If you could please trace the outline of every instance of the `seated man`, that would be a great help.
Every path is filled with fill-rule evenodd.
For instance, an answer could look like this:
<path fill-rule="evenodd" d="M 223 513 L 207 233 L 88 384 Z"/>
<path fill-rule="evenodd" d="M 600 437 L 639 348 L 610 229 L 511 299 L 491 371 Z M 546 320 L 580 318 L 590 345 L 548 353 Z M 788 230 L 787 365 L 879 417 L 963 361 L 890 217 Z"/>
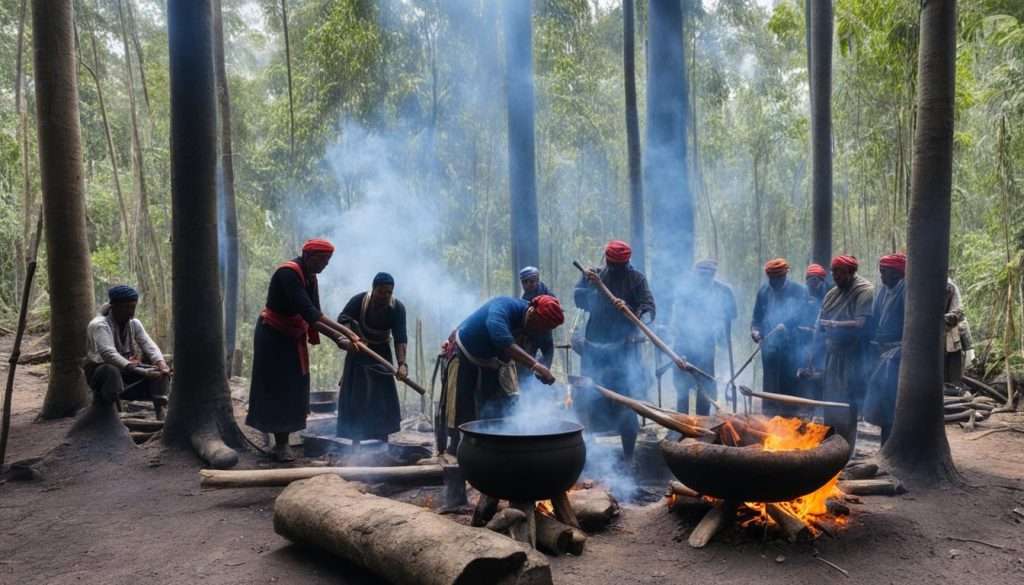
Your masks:
<path fill-rule="evenodd" d="M 101 403 L 110 403 L 120 400 L 152 400 L 158 420 L 163 420 L 164 410 L 168 401 L 168 383 L 171 371 L 158 347 L 148 335 L 140 321 L 134 318 L 139 295 L 135 289 L 125 285 L 119 285 L 108 290 L 109 303 L 102 307 L 99 315 L 92 319 L 87 328 L 87 353 L 84 366 L 86 379 L 94 394 L 94 401 Z"/>

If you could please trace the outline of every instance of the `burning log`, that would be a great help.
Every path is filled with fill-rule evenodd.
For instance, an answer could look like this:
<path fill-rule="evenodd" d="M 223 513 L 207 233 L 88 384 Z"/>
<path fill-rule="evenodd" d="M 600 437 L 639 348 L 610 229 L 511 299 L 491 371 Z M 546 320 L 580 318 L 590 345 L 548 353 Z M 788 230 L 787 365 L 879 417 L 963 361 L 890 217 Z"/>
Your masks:
<path fill-rule="evenodd" d="M 554 555 L 561 555 L 569 553 L 573 545 L 573 528 L 564 524 L 553 518 L 544 514 L 536 514 L 536 542 L 539 550 Z"/>
<path fill-rule="evenodd" d="M 799 518 L 788 511 L 779 504 L 770 503 L 765 506 L 767 514 L 774 520 L 786 537 L 788 541 L 792 543 L 809 541 L 813 539 L 813 534 L 809 527 Z"/>
<path fill-rule="evenodd" d="M 606 528 L 613 518 L 620 513 L 619 505 L 609 493 L 599 488 L 575 490 L 568 493 L 568 498 L 580 524 L 580 528 L 589 533 L 598 532 Z"/>
<path fill-rule="evenodd" d="M 718 498 L 739 501 L 777 502 L 788 501 L 815 491 L 826 484 L 841 471 L 847 462 L 849 454 L 849 444 L 839 435 L 832 435 L 813 448 L 802 450 L 768 451 L 754 448 L 739 448 L 687 440 L 680 443 L 664 441 L 660 444 L 666 461 L 676 477 L 700 493 Z"/>
<path fill-rule="evenodd" d="M 396 585 L 452 585 L 466 583 L 502 583 L 526 585 L 548 585 L 552 583 L 548 562 L 543 556 L 512 540 L 490 531 L 463 526 L 416 506 L 362 493 L 353 485 L 336 476 L 320 476 L 292 484 L 281 493 L 274 504 L 274 528 L 277 533 L 294 542 L 318 547 L 361 566 Z"/>
<path fill-rule="evenodd" d="M 551 498 L 552 507 L 556 519 L 565 524 L 575 529 L 580 529 L 579 521 L 570 501 L 567 493 L 563 492 Z"/>
<path fill-rule="evenodd" d="M 688 539 L 689 545 L 694 548 L 702 548 L 707 545 L 717 532 L 724 526 L 732 522 L 737 506 L 736 502 L 726 501 L 712 507 L 702 519 L 697 526 L 691 533 Z"/>
<path fill-rule="evenodd" d="M 900 480 L 880 479 L 862 479 L 860 480 L 846 480 L 838 482 L 838 488 L 843 492 L 847 494 L 860 496 L 873 495 L 878 495 L 891 496 L 903 494 L 907 491 Z"/>
<path fill-rule="evenodd" d="M 827 512 L 834 516 L 848 516 L 851 510 L 850 510 L 849 506 L 842 502 L 830 498 L 826 503 Z"/>
<path fill-rule="evenodd" d="M 200 470 L 201 488 L 212 488 L 280 487 L 293 482 L 322 475 L 334 475 L 346 480 L 371 483 L 382 482 L 428 485 L 441 485 L 443 481 L 443 471 L 441 465 L 417 465 L 413 466 L 383 467 L 313 467 L 258 470 L 222 470 L 204 469 Z"/>

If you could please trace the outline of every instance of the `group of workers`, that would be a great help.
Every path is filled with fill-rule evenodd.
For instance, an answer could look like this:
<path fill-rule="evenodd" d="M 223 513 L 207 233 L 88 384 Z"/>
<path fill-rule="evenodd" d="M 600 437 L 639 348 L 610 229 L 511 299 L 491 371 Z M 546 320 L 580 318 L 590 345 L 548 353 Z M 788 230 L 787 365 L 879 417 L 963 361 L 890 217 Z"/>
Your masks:
<path fill-rule="evenodd" d="M 790 264 L 780 257 L 765 263 L 766 282 L 757 291 L 750 328 L 751 339 L 761 347 L 763 391 L 850 404 L 850 409 L 824 409 L 825 421 L 855 445 L 858 414 L 881 427 L 883 443 L 892 427 L 903 330 L 906 257 L 896 252 L 879 259 L 880 290 L 858 274 L 859 260 L 845 254 L 832 259 L 830 274 L 819 264 L 807 266 L 804 285 L 790 279 Z M 400 428 L 400 412 L 396 383 L 408 377 L 406 310 L 394 295 L 395 279 L 388 273 L 377 273 L 369 290 L 351 297 L 336 321 L 322 314 L 316 276 L 327 267 L 335 248 L 329 241 L 314 238 L 303 245 L 301 255 L 279 265 L 270 280 L 266 302 L 256 323 L 247 425 L 274 436 L 272 455 L 277 461 L 292 461 L 288 434 L 304 429 L 309 408 L 309 344 L 317 344 L 322 334 L 348 353 L 340 384 L 337 435 L 354 441 L 383 440 Z M 442 349 L 442 386 L 437 423 L 447 430 L 444 449 L 456 453 L 460 423 L 506 415 L 522 387 L 535 383 L 552 384 L 553 331 L 566 320 L 561 303 L 541 280 L 538 268 L 521 269 L 522 297 L 494 297 L 472 312 L 451 334 Z M 644 274 L 632 266 L 630 245 L 616 240 L 606 244 L 602 268 L 585 270 L 574 288 L 574 305 L 589 315 L 586 324 L 574 332 L 572 346 L 581 356 L 582 375 L 621 394 L 642 398 L 651 380 L 640 356 L 645 338 L 626 312 L 651 326 L 656 316 L 655 299 Z M 139 294 L 123 284 L 109 290 L 109 302 L 89 325 L 85 375 L 97 401 L 151 400 L 160 419 L 167 403 L 170 370 L 160 350 L 134 316 Z M 696 414 L 708 414 L 717 389 L 713 378 L 718 345 L 728 346 L 738 307 L 731 287 L 715 278 L 718 266 L 714 260 L 702 260 L 694 266 L 693 276 L 674 290 L 667 331 L 679 356 L 675 376 L 677 410 L 689 413 L 693 398 Z M 624 461 L 631 460 L 639 428 L 636 414 L 594 392 L 577 397 L 577 409 L 590 432 L 612 431 L 621 437 Z M 947 382 L 958 383 L 971 343 L 957 288 L 950 280 L 946 289 Z M 762 407 L 766 414 L 796 414 L 767 400 Z"/>

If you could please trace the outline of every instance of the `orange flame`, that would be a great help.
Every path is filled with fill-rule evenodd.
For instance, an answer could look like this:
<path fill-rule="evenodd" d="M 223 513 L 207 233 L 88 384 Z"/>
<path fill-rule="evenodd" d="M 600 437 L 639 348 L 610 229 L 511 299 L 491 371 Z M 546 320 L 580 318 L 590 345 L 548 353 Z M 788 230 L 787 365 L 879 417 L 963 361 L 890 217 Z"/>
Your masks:
<path fill-rule="evenodd" d="M 550 517 L 555 517 L 554 512 L 553 503 L 549 500 L 545 500 L 541 501 L 537 501 L 535 508 L 536 512 L 537 512 Z"/>
<path fill-rule="evenodd" d="M 573 405 L 572 392 L 571 385 L 566 385 L 566 390 L 565 397 L 563 402 L 563 406 L 565 410 L 570 410 Z"/>

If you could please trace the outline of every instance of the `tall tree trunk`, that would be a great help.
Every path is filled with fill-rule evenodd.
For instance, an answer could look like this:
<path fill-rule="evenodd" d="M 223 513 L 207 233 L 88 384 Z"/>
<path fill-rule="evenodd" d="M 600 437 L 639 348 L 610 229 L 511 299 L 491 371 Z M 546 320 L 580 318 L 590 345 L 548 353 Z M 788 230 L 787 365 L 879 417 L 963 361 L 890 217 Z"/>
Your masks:
<path fill-rule="evenodd" d="M 527 0 L 506 3 L 504 17 L 505 33 L 509 180 L 513 274 L 512 283 L 518 283 L 517 273 L 520 267 L 529 265 L 538 266 L 540 258 L 535 168 L 533 56 L 532 43 L 532 2 Z"/>
<path fill-rule="evenodd" d="M 140 81 L 147 113 L 152 123 L 152 111 L 148 91 L 148 85 L 146 79 L 144 55 L 138 32 L 137 22 L 132 4 L 132 0 L 125 0 L 125 6 L 127 11 L 128 21 L 132 42 L 138 61 L 138 65 L 140 77 Z"/>
<path fill-rule="evenodd" d="M 692 151 L 690 156 L 692 173 L 694 180 L 693 189 L 699 192 L 699 197 L 705 205 L 711 230 L 712 245 L 711 250 L 712 257 L 716 259 L 720 258 L 720 244 L 715 213 L 707 187 L 707 183 L 704 174 L 699 135 L 699 119 L 697 113 L 696 70 L 697 45 L 696 24 L 696 15 L 694 14 L 690 33 L 692 38 L 691 42 L 690 67 L 688 71 L 688 86 L 690 94 L 689 127 L 691 135 Z"/>
<path fill-rule="evenodd" d="M 810 0 L 810 35 L 811 121 L 812 161 L 812 261 L 825 266 L 829 264 L 832 253 L 832 133 L 831 126 L 832 48 L 833 14 L 832 0 Z"/>
<path fill-rule="evenodd" d="M 27 110 L 24 100 L 24 35 L 28 9 L 28 0 L 21 0 L 18 24 L 15 75 L 15 102 L 18 121 L 17 138 L 21 153 L 22 181 L 22 234 L 17 246 L 16 255 L 17 259 L 15 268 L 16 280 L 14 288 L 16 295 L 20 289 L 19 284 L 24 279 L 29 239 L 29 228 L 33 205 L 32 183 L 29 162 L 28 117 Z"/>
<path fill-rule="evenodd" d="M 223 316 L 218 273 L 216 182 L 216 158 L 217 154 L 211 14 L 210 0 L 168 0 L 169 63 L 170 67 L 172 224 L 173 247 L 172 262 L 174 295 L 173 320 L 176 336 L 188 343 L 179 343 L 175 350 L 175 374 L 170 404 L 164 431 L 164 442 L 176 445 L 191 444 L 200 457 L 214 467 L 231 467 L 237 463 L 238 454 L 224 443 L 239 447 L 241 434 L 234 419 L 225 366 Z"/>
<path fill-rule="evenodd" d="M 688 272 L 693 263 L 694 247 L 694 206 L 687 165 L 687 147 L 686 138 L 688 103 L 686 64 L 684 50 L 681 3 L 677 0 L 667 0 L 649 3 L 648 27 L 649 33 L 647 111 L 647 142 L 644 154 L 645 195 L 650 205 L 651 282 L 654 295 L 669 304 L 681 271 Z"/>
<path fill-rule="evenodd" d="M 630 236 L 634 252 L 632 262 L 641 271 L 645 270 L 646 251 L 645 246 L 645 226 L 641 155 L 639 133 L 635 63 L 635 0 L 623 0 L 624 38 L 624 50 L 623 54 L 625 97 L 625 114 L 628 160 L 631 220 Z"/>
<path fill-rule="evenodd" d="M 956 476 L 944 427 L 942 397 L 944 287 L 946 282 L 949 250 L 957 27 L 956 0 L 929 0 L 921 5 L 920 24 L 918 106 L 919 118 L 915 132 L 911 200 L 908 223 L 908 265 L 904 338 L 894 428 L 880 454 L 900 475 L 931 483 Z"/>
<path fill-rule="evenodd" d="M 286 67 L 288 91 L 289 125 L 289 139 L 291 164 L 294 165 L 295 149 L 295 128 L 294 107 L 292 71 L 290 53 L 290 44 L 288 23 L 287 0 L 281 0 L 283 38 L 285 47 Z"/>
<path fill-rule="evenodd" d="M 238 309 L 239 274 L 239 253 L 238 230 L 234 182 L 230 97 L 225 63 L 222 10 L 222 0 L 214 0 L 213 21 L 213 45 L 218 109 L 220 128 L 221 183 L 222 187 L 220 192 L 222 217 L 219 218 L 224 228 L 224 237 L 225 275 L 223 273 L 225 310 L 224 316 L 225 330 L 225 354 L 230 365 L 236 345 Z M 228 372 L 235 375 L 240 373 Z"/>
<path fill-rule="evenodd" d="M 47 270 L 50 295 L 50 338 L 52 360 L 48 388 L 40 416 L 45 419 L 71 416 L 87 403 L 87 388 L 81 366 L 86 350 L 85 332 L 94 310 L 93 286 L 86 230 L 84 187 L 80 135 L 72 0 L 33 0 L 32 10 L 38 138 L 47 245 Z"/>
<path fill-rule="evenodd" d="M 123 5 L 126 0 L 118 0 L 117 4 L 126 70 L 126 81 L 131 123 L 132 157 L 138 200 L 138 215 L 137 228 L 142 233 L 136 232 L 133 239 L 138 250 L 140 273 L 148 283 L 148 288 L 152 296 L 156 317 L 154 321 L 154 334 L 161 341 L 167 342 L 167 332 L 165 324 L 168 320 L 168 309 L 165 273 L 158 243 L 149 212 L 148 194 L 142 145 L 139 132 L 134 80 L 128 31 Z M 150 249 L 155 266 L 151 268 L 146 262 L 144 240 Z"/>

